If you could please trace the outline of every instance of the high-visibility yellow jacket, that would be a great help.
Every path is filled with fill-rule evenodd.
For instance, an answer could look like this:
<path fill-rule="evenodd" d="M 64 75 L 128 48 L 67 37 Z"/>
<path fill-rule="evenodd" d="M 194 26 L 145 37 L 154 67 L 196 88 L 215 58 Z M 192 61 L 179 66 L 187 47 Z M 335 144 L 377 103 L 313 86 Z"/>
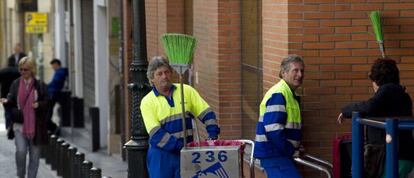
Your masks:
<path fill-rule="evenodd" d="M 291 158 L 294 152 L 298 148 L 302 136 L 301 133 L 301 115 L 299 103 L 297 98 L 286 82 L 284 80 L 280 80 L 277 84 L 272 87 L 265 95 L 260 105 L 260 114 L 259 121 L 257 124 L 256 136 L 255 143 L 256 141 L 254 156 L 257 158 L 261 158 L 284 157 Z"/>
<path fill-rule="evenodd" d="M 144 121 L 146 129 L 150 137 L 149 141 L 151 146 L 155 146 L 168 151 L 179 151 L 183 146 L 183 142 L 182 113 L 180 92 L 181 88 L 179 84 L 173 84 L 171 88 L 172 93 L 170 97 L 161 95 L 153 86 L 153 90 L 145 96 L 141 102 L 140 108 Z M 220 131 L 216 121 L 216 116 L 205 100 L 201 97 L 195 89 L 188 85 L 184 85 L 184 99 L 186 115 L 187 141 L 190 142 L 193 140 L 191 119 L 197 118 L 206 125 L 206 129 L 210 138 L 217 138 Z"/>

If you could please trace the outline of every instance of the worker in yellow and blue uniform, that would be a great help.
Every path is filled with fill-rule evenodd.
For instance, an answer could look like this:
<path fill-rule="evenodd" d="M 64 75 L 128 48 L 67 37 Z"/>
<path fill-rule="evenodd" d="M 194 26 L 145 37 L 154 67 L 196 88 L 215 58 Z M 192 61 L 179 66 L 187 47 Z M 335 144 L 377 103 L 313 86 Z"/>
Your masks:
<path fill-rule="evenodd" d="M 260 115 L 256 130 L 254 157 L 258 158 L 268 177 L 271 178 L 297 178 L 301 176 L 294 164 L 293 158 L 299 155 L 301 135 L 301 113 L 299 103 L 300 103 L 299 99 L 295 94 L 295 90 L 302 84 L 304 76 L 304 63 L 302 58 L 297 55 L 290 55 L 282 60 L 279 76 L 281 80 L 267 91 L 260 105 Z"/>
<path fill-rule="evenodd" d="M 149 134 L 149 148 L 147 158 L 147 165 L 150 178 L 180 178 L 180 149 L 184 146 L 183 139 L 182 117 L 181 98 L 180 94 L 181 90 L 180 85 L 171 83 L 172 73 L 172 69 L 167 60 L 162 57 L 156 56 L 151 61 L 148 67 L 147 75 L 154 89 L 144 97 L 140 106 L 146 129 Z M 197 118 L 205 125 L 210 139 L 217 139 L 220 131 L 216 121 L 215 114 L 203 98 L 198 93 L 195 89 L 188 85 L 184 85 L 184 95 L 187 135 L 187 141 L 190 142 L 193 140 L 191 119 Z"/>

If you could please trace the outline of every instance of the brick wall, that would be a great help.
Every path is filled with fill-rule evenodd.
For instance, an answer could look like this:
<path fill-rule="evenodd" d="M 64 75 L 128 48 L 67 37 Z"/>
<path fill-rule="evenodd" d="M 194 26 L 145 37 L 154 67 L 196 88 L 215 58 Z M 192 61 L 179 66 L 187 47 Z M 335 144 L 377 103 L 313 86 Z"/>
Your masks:
<path fill-rule="evenodd" d="M 414 92 L 414 49 L 414 30 L 412 17 L 414 16 L 414 4 L 406 1 L 388 0 L 263 0 L 263 85 L 265 93 L 278 79 L 279 67 L 281 59 L 288 54 L 298 54 L 304 57 L 306 66 L 304 85 L 297 91 L 303 96 L 304 144 L 310 153 L 329 160 L 331 159 L 331 147 L 332 139 L 336 136 L 350 131 L 350 122 L 340 125 L 336 125 L 336 119 L 342 106 L 353 101 L 367 100 L 372 94 L 371 84 L 367 76 L 371 64 L 380 55 L 367 14 L 372 10 L 383 10 L 386 49 L 389 56 L 398 60 L 401 73 L 401 82 L 413 96 Z M 233 0 L 194 1 L 193 33 L 199 43 L 195 54 L 193 75 L 195 87 L 217 113 L 224 138 L 237 138 L 241 137 L 240 126 L 240 42 L 240 1 Z M 182 0 L 171 2 L 165 0 L 153 1 L 147 1 L 147 31 L 148 57 L 163 53 L 159 41 L 159 36 L 165 32 L 179 32 L 183 30 Z M 306 177 L 320 177 L 318 172 L 305 172 Z"/>
<path fill-rule="evenodd" d="M 193 8 L 194 19 L 193 22 L 193 34 L 198 39 L 198 44 L 194 60 L 194 67 L 193 71 L 195 88 L 199 91 L 202 97 L 206 99 L 218 116 L 220 125 L 222 129 L 222 136 L 225 138 L 240 138 L 241 134 L 241 127 L 240 80 L 241 76 L 240 63 L 240 9 L 239 1 L 234 0 L 228 1 L 194 1 Z M 165 1 L 167 0 L 151 1 L 146 0 L 147 37 L 148 59 L 155 55 L 164 55 L 164 51 L 159 39 L 162 34 L 168 32 L 172 32 L 183 33 L 185 25 L 184 8 L 184 0 Z"/>
<path fill-rule="evenodd" d="M 146 0 L 145 2 L 146 20 L 146 31 L 147 37 L 146 35 L 147 45 L 147 52 L 148 60 L 152 58 L 153 56 L 158 55 L 159 47 L 158 48 L 159 42 L 158 22 L 159 14 L 158 5 L 157 1 Z"/>
<path fill-rule="evenodd" d="M 353 101 L 367 100 L 373 93 L 370 80 L 368 78 L 368 72 L 372 63 L 380 54 L 368 16 L 369 11 L 378 10 L 383 11 L 386 51 L 387 55 L 398 60 L 401 73 L 401 83 L 406 86 L 411 96 L 414 96 L 413 80 L 414 76 L 414 52 L 413 48 L 414 30 L 413 26 L 414 4 L 406 1 L 388 0 L 371 1 L 367 0 L 289 0 L 288 6 L 285 2 L 275 1 L 263 1 L 263 19 L 264 87 L 267 88 L 276 78 L 276 70 L 280 61 L 279 57 L 285 55 L 286 48 L 289 54 L 298 54 L 303 56 L 306 64 L 305 73 L 305 81 L 302 88 L 298 90 L 303 96 L 304 144 L 308 152 L 330 161 L 332 153 L 332 140 L 335 136 L 351 131 L 349 121 L 342 125 L 336 124 L 336 118 L 340 112 L 340 108 Z M 306 177 L 319 177 L 317 172 L 305 173 Z M 281 27 L 285 25 L 286 17 L 288 21 L 286 30 Z M 287 45 L 285 37 L 286 33 L 289 39 Z M 288 10 L 286 15 L 286 5 Z M 284 18 L 279 21 L 278 18 Z"/>
<path fill-rule="evenodd" d="M 124 0 L 123 3 L 123 34 L 124 44 L 123 42 L 124 51 L 123 76 L 124 76 L 123 80 L 123 84 L 124 86 L 128 86 L 130 76 L 129 75 L 129 65 L 131 64 L 133 56 L 132 55 L 132 21 L 132 2 L 129 0 Z M 123 92 L 127 95 L 125 96 L 124 97 L 124 102 L 125 110 L 125 116 L 124 120 L 125 124 L 124 130 L 125 128 L 125 138 L 127 141 L 130 137 L 130 108 L 129 91 L 127 87 L 123 87 L 124 91 Z"/>
<path fill-rule="evenodd" d="M 263 41 L 263 82 L 264 92 L 267 92 L 268 89 L 276 83 L 277 77 L 279 73 L 279 68 L 282 58 L 288 54 L 288 16 L 294 16 L 288 13 L 288 8 L 287 4 L 288 0 L 274 1 L 268 1 L 264 0 L 262 3 L 262 7 L 263 11 L 262 13 L 263 19 L 262 23 L 263 35 L 262 33 Z"/>
<path fill-rule="evenodd" d="M 240 100 L 241 94 L 240 87 L 241 83 L 240 44 L 240 5 L 238 0 L 229 0 L 227 1 L 194 1 L 194 29 L 193 34 L 198 40 L 198 45 L 194 61 L 195 86 L 203 97 L 206 99 L 218 116 L 221 129 L 221 137 L 228 139 L 241 137 L 241 107 Z"/>
<path fill-rule="evenodd" d="M 147 42 L 148 60 L 157 55 L 165 55 L 163 47 L 160 41 L 161 35 L 165 33 L 184 33 L 184 0 L 160 0 L 154 1 L 150 0 L 146 0 L 146 14 L 147 36 Z"/>

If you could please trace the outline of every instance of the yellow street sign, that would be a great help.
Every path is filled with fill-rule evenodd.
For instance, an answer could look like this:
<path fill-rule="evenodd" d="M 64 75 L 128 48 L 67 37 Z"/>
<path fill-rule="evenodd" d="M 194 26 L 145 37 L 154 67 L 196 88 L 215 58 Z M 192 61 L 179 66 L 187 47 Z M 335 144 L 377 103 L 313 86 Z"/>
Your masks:
<path fill-rule="evenodd" d="M 45 26 L 26 26 L 26 33 L 43 33 L 47 32 L 47 27 Z"/>
<path fill-rule="evenodd" d="M 48 14 L 46 13 L 28 12 L 26 12 L 25 15 L 25 28 L 26 33 L 43 33 L 47 32 L 48 20 Z"/>

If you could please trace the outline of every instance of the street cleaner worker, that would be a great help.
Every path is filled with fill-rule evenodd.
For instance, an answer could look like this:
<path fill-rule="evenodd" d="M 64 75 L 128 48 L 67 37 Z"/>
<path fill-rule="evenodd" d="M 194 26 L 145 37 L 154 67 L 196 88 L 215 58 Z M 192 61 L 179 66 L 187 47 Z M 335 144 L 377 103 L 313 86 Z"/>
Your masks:
<path fill-rule="evenodd" d="M 279 76 L 281 80 L 267 91 L 260 105 L 260 116 L 257 125 L 255 143 L 254 157 L 258 158 L 268 177 L 271 178 L 297 178 L 302 177 L 295 166 L 293 158 L 299 156 L 301 135 L 301 115 L 299 98 L 295 94 L 295 90 L 302 84 L 304 76 L 304 63 L 302 58 L 297 55 L 290 55 L 282 60 L 280 70 Z"/>
<path fill-rule="evenodd" d="M 145 96 L 142 101 L 140 107 L 147 132 L 149 133 L 149 148 L 147 158 L 147 165 L 150 178 L 180 178 L 180 150 L 184 147 L 183 135 L 181 101 L 180 95 L 181 89 L 180 85 L 171 82 L 172 74 L 173 70 L 168 61 L 164 57 L 156 56 L 151 61 L 148 67 L 147 76 L 153 87 L 152 91 Z M 217 123 L 215 114 L 206 102 L 195 89 L 188 85 L 184 85 L 184 100 L 186 111 L 186 118 L 187 140 L 189 143 L 193 140 L 191 119 L 198 118 L 205 125 L 210 139 L 217 139 L 220 131 Z"/>

